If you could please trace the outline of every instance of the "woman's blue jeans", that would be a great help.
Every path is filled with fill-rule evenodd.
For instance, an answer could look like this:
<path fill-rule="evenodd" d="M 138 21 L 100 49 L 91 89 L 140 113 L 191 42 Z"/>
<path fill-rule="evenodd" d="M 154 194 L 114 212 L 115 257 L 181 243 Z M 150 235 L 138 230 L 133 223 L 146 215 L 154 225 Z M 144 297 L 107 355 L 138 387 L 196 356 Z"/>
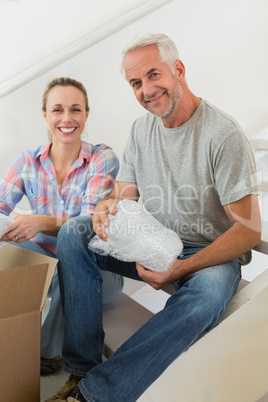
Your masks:
<path fill-rule="evenodd" d="M 236 290 L 241 277 L 240 266 L 237 260 L 221 265 L 201 270 L 174 284 L 177 291 L 168 300 L 163 310 L 156 314 L 119 348 L 109 360 L 102 362 L 104 335 L 102 323 L 102 279 L 101 270 L 111 271 L 140 281 L 134 263 L 125 263 L 108 256 L 101 256 L 88 250 L 88 242 L 94 234 L 90 217 L 77 217 L 67 222 L 61 229 L 58 235 L 59 276 L 63 302 L 66 326 L 63 352 L 66 372 L 85 377 L 78 386 L 87 401 L 102 402 L 135 402 L 145 390 L 162 374 L 164 370 L 204 332 L 212 328 L 226 308 L 227 304 Z M 191 256 L 203 247 L 198 245 L 184 244 L 184 258 Z"/>

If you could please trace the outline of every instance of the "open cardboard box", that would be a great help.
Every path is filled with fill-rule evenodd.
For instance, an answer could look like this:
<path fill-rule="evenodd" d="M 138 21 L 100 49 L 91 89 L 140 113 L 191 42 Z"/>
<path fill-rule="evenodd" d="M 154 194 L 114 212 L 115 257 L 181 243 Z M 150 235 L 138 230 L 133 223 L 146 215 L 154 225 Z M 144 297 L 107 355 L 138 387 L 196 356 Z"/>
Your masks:
<path fill-rule="evenodd" d="M 8 244 L 0 249 L 0 400 L 4 402 L 40 402 L 40 352 L 41 330 L 41 311 L 45 302 L 58 260 Z"/>

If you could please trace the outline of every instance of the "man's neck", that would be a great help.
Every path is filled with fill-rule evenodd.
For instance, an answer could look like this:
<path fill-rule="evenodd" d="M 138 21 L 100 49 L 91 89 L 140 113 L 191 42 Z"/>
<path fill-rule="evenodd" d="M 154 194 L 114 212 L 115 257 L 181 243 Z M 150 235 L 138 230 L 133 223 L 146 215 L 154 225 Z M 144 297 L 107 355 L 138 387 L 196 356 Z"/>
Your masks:
<path fill-rule="evenodd" d="M 193 115 L 197 109 L 201 101 L 201 99 L 197 97 L 192 93 L 188 90 L 187 89 L 185 94 L 185 92 L 178 105 L 177 110 L 176 110 L 169 116 L 165 118 L 162 118 L 162 121 L 165 127 L 170 128 L 175 128 L 180 126 L 186 123 Z"/>

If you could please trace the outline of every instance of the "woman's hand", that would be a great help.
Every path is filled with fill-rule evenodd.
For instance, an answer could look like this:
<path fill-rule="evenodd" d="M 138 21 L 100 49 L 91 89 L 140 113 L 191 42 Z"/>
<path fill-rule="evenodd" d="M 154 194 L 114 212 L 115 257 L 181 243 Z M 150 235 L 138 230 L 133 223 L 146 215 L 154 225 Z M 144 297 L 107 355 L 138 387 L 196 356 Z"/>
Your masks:
<path fill-rule="evenodd" d="M 10 226 L 9 230 L 0 240 L 6 242 L 13 241 L 19 243 L 21 243 L 29 240 L 36 236 L 41 230 L 42 215 L 36 215 L 17 215 L 13 217 L 14 223 Z"/>

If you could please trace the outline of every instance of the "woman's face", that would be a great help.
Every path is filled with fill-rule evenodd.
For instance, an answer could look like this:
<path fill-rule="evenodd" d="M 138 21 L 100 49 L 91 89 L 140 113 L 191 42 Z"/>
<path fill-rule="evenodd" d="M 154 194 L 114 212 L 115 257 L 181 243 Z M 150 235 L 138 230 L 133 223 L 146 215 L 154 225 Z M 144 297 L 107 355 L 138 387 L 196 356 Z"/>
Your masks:
<path fill-rule="evenodd" d="M 47 97 L 46 110 L 43 114 L 45 119 L 49 125 L 49 129 L 52 135 L 53 144 L 55 145 L 60 143 L 65 144 L 72 144 L 81 140 L 80 137 L 84 130 L 85 124 L 88 117 L 88 113 L 85 109 L 85 101 L 83 92 L 79 89 L 73 86 L 59 86 L 59 85 L 52 88 L 48 93 Z"/>

